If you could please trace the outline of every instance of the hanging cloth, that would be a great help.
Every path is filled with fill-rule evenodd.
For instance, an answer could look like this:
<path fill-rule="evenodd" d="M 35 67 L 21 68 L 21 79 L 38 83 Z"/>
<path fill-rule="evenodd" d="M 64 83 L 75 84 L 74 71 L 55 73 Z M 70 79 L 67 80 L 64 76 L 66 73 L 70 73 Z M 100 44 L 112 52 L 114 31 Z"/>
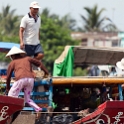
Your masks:
<path fill-rule="evenodd" d="M 55 60 L 54 65 L 53 72 L 53 76 L 60 76 L 71 77 L 73 74 L 73 69 L 74 57 L 73 48 L 75 47 L 71 46 L 66 46 L 63 52 L 58 59 Z"/>

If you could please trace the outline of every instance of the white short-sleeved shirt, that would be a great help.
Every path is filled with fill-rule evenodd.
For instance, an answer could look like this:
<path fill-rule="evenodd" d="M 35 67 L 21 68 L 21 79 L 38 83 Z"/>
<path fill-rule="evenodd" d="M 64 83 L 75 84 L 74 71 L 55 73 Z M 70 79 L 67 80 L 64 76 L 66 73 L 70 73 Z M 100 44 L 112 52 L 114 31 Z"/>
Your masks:
<path fill-rule="evenodd" d="M 36 45 L 40 43 L 39 36 L 39 31 L 41 23 L 41 21 L 40 16 L 37 17 L 37 21 L 32 17 L 31 16 L 29 13 L 27 14 L 22 18 L 20 26 L 21 27 L 25 28 L 25 30 L 23 34 L 23 38 L 24 44 L 31 45 Z"/>

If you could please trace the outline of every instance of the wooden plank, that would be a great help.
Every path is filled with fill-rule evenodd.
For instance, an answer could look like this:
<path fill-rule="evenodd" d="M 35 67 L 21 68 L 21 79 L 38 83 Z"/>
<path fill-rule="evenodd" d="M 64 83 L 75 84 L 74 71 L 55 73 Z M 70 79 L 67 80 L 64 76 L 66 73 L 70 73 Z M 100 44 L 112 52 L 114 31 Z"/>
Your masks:
<path fill-rule="evenodd" d="M 81 85 L 86 84 L 93 84 L 91 85 L 95 84 L 93 85 L 98 84 L 104 84 L 102 83 L 109 84 L 120 84 L 124 83 L 124 78 L 122 77 L 55 77 L 57 78 L 53 78 L 53 82 L 52 83 L 54 87 L 54 85 L 58 85 L 73 84 L 83 84 Z"/>

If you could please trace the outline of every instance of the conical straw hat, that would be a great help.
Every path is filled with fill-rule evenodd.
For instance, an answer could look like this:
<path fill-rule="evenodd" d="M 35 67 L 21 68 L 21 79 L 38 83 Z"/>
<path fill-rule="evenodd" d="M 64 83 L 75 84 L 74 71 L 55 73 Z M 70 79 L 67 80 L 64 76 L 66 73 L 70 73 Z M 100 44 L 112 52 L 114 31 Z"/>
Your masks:
<path fill-rule="evenodd" d="M 26 54 L 26 52 L 15 46 L 13 46 L 10 51 L 6 54 L 6 57 L 8 57 L 12 55 L 19 54 L 23 54 L 21 53 Z"/>
<path fill-rule="evenodd" d="M 116 64 L 116 66 L 120 69 L 124 69 L 124 58 L 122 58 L 120 62 L 119 60 Z"/>

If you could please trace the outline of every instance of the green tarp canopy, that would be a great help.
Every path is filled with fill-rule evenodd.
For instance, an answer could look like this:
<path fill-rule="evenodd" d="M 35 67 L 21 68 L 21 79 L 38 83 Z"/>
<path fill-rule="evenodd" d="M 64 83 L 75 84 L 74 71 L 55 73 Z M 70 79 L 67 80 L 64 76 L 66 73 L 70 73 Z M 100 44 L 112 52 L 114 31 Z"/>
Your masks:
<path fill-rule="evenodd" d="M 73 50 L 73 46 L 66 46 L 64 51 L 60 56 L 54 63 L 53 76 L 64 76 L 69 77 L 73 75 L 73 69 L 74 57 L 73 53 L 74 55 Z"/>
<path fill-rule="evenodd" d="M 55 60 L 54 65 L 53 72 L 53 76 L 62 76 L 69 77 L 73 76 L 73 65 L 75 65 L 79 67 L 82 67 L 84 65 L 115 65 L 117 61 L 120 61 L 124 56 L 124 49 L 119 47 L 93 47 L 75 46 L 65 46 L 65 48 L 61 55 Z"/>

